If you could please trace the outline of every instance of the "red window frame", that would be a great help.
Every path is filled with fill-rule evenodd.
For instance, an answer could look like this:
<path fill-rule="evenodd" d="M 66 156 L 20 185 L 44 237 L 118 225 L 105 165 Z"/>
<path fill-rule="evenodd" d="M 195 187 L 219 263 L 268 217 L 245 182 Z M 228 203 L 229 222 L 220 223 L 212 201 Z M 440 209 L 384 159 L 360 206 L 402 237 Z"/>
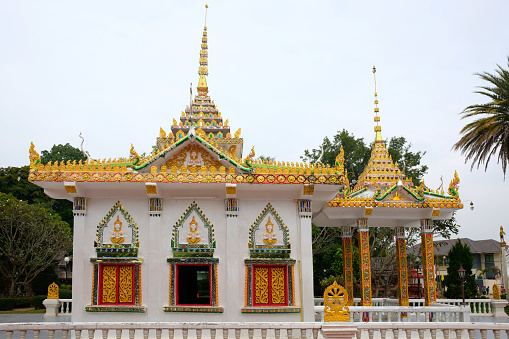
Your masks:
<path fill-rule="evenodd" d="M 254 306 L 288 306 L 288 266 L 272 265 L 253 265 L 252 278 L 252 298 Z M 256 303 L 256 279 L 255 272 L 256 268 L 260 268 L 261 267 L 268 267 L 268 289 L 269 299 L 268 297 L 269 303 Z M 272 268 L 283 268 L 284 276 L 285 300 L 284 304 L 282 303 L 273 303 L 271 298 L 272 292 L 272 276 L 271 272 Z"/>
<path fill-rule="evenodd" d="M 135 303 L 135 264 L 99 264 L 99 281 L 98 298 L 97 300 L 99 305 L 134 305 Z M 119 279 L 120 277 L 119 272 L 120 266 L 132 266 L 132 302 L 124 303 L 119 302 Z M 114 303 L 104 302 L 102 301 L 103 289 L 103 269 L 110 266 L 116 267 L 116 273 L 117 271 L 116 278 L 116 300 Z"/>
<path fill-rule="evenodd" d="M 176 305 L 181 306 L 212 306 L 212 265 L 210 264 L 203 264 L 199 263 L 201 264 L 176 264 L 175 267 L 175 287 L 176 293 L 175 297 Z M 207 304 L 184 304 L 179 302 L 179 267 L 183 267 L 181 266 L 207 266 L 209 269 L 209 303 Z"/>

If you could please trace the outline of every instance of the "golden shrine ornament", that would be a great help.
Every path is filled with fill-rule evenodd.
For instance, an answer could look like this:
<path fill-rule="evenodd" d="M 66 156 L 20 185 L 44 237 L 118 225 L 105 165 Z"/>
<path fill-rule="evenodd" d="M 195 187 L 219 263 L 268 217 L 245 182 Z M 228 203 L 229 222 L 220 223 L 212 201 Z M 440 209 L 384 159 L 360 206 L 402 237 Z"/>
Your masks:
<path fill-rule="evenodd" d="M 327 287 L 324 293 L 324 322 L 339 321 L 350 321 L 349 309 L 347 304 L 348 302 L 348 294 L 345 288 L 334 281 L 333 284 Z"/>
<path fill-rule="evenodd" d="M 59 286 L 54 282 L 48 286 L 48 291 L 47 298 L 50 299 L 59 299 Z"/>

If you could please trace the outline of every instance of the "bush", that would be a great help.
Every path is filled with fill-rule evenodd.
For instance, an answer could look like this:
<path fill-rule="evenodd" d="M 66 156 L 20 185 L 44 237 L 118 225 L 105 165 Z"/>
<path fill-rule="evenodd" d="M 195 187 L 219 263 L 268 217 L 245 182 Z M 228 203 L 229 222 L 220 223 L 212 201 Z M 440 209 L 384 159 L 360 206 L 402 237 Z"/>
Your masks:
<path fill-rule="evenodd" d="M 27 308 L 31 306 L 31 298 L 16 298 L 14 304 L 14 308 Z"/>
<path fill-rule="evenodd" d="M 72 299 L 72 290 L 68 289 L 60 289 L 59 292 L 59 298 L 62 299 Z"/>
<path fill-rule="evenodd" d="M 501 294 L 500 297 L 502 300 L 505 300 L 507 296 L 506 294 Z"/>
<path fill-rule="evenodd" d="M 32 305 L 36 310 L 40 309 L 44 309 L 45 308 L 43 304 L 43 301 L 48 297 L 45 295 L 37 295 L 32 298 Z"/>
<path fill-rule="evenodd" d="M 0 311 L 8 311 L 13 309 L 15 304 L 15 299 L 13 298 L 0 298 Z"/>

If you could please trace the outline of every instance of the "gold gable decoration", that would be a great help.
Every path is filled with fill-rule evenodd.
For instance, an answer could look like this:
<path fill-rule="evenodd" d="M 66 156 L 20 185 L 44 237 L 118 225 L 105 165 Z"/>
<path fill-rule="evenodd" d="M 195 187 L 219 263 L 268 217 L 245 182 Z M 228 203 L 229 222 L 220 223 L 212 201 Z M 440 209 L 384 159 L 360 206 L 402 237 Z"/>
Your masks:
<path fill-rule="evenodd" d="M 29 150 L 30 169 L 32 171 L 36 164 L 40 163 L 40 156 L 36 150 L 34 145 L 32 141 Z"/>
<path fill-rule="evenodd" d="M 192 144 L 187 146 L 180 151 L 176 154 L 170 159 L 166 161 L 165 166 L 170 169 L 174 167 L 177 169 L 182 169 L 183 166 L 190 167 L 194 166 L 199 167 L 203 166 L 208 167 L 214 166 L 215 168 L 219 168 L 223 165 L 219 161 L 215 159 L 204 149 L 194 144 Z"/>
<path fill-rule="evenodd" d="M 335 163 L 336 170 L 340 173 L 344 173 L 344 163 L 345 159 L 343 146 L 341 144 L 340 151 L 340 152 L 336 158 Z"/>
<path fill-rule="evenodd" d="M 341 321 L 350 321 L 349 309 L 347 303 L 348 305 L 348 294 L 345 288 L 334 281 L 334 283 L 326 288 L 324 295 L 324 322 Z"/>

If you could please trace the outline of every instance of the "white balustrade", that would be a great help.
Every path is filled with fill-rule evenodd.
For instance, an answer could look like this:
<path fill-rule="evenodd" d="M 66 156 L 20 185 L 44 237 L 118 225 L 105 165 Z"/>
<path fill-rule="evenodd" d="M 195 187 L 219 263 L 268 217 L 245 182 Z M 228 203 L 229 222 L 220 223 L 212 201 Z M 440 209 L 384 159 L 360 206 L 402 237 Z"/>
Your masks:
<path fill-rule="evenodd" d="M 70 315 L 72 311 L 72 299 L 58 299 L 60 303 L 59 311 L 58 315 Z"/>
<path fill-rule="evenodd" d="M 425 338 L 440 339 L 457 338 L 455 339 L 493 338 L 497 339 L 509 337 L 509 323 L 429 322 L 367 322 L 353 323 L 331 322 L 326 323 L 276 322 L 224 322 L 208 323 L 200 322 L 178 323 L 151 323 L 147 322 L 129 323 L 109 322 L 89 323 L 61 323 L 49 322 L 47 323 L 8 323 L 0 324 L 0 336 L 8 339 L 17 338 L 23 339 L 28 338 L 38 339 L 41 335 L 49 339 L 60 338 L 66 339 L 121 338 L 171 338 L 213 339 L 222 338 L 258 338 L 265 339 L 269 338 L 284 339 L 315 339 L 322 338 L 321 330 L 323 325 L 325 339 L 341 338 L 356 339 L 390 338 L 399 339 L 421 339 Z"/>
<path fill-rule="evenodd" d="M 0 337 L 10 338 L 26 338 L 27 330 L 34 334 L 30 338 L 38 339 L 41 331 L 47 331 L 48 339 L 60 338 L 67 339 L 72 338 L 81 339 L 90 338 L 118 338 L 127 337 L 131 339 L 140 337 L 161 339 L 163 330 L 166 338 L 201 339 L 233 338 L 259 338 L 264 339 L 268 338 L 287 339 L 318 339 L 322 325 L 321 323 L 307 322 L 216 322 L 212 323 L 202 322 L 187 322 L 183 323 L 167 322 L 139 322 L 135 323 L 103 322 L 61 323 L 49 322 L 47 323 L 10 323 L 0 324 Z"/>
<path fill-rule="evenodd" d="M 465 303 L 470 307 L 470 311 L 472 315 L 479 316 L 493 316 L 492 301 L 491 299 L 465 299 Z M 399 300 L 392 298 L 373 298 L 372 301 L 373 306 L 379 307 L 380 306 L 399 306 Z M 464 300 L 461 299 L 437 299 L 435 305 L 439 304 L 449 306 L 460 306 Z M 425 299 L 409 299 L 409 306 L 414 307 L 424 307 L 425 303 Z M 315 306 L 323 306 L 324 298 L 315 298 Z M 360 298 L 354 298 L 354 306 L 360 306 Z"/>
<path fill-rule="evenodd" d="M 470 321 L 470 311 L 468 307 L 464 307 L 441 305 L 425 307 L 397 306 L 349 306 L 350 322 L 362 322 L 365 320 L 372 322 L 458 322 L 466 322 Z M 323 321 L 324 306 L 315 306 L 316 321 Z"/>

